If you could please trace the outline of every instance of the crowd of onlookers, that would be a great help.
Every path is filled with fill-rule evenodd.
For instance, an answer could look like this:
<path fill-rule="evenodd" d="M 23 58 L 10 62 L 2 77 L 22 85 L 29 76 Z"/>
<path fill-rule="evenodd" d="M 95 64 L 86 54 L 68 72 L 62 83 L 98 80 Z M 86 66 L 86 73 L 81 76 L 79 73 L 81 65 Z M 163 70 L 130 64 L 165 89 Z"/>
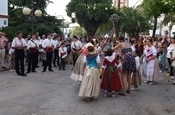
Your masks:
<path fill-rule="evenodd" d="M 66 47 L 66 53 L 68 54 L 68 58 L 69 62 L 75 64 L 76 59 L 74 59 L 73 52 L 72 48 L 74 47 L 74 43 L 72 46 L 72 41 L 76 41 L 77 40 L 81 42 L 81 46 L 80 44 L 78 44 L 80 49 L 83 48 L 84 45 L 89 42 L 93 43 L 96 48 L 101 47 L 101 50 L 103 50 L 103 52 L 107 51 L 108 47 L 110 47 L 110 40 L 105 38 L 106 37 L 98 38 L 93 38 L 83 37 L 79 38 L 75 35 L 72 39 L 69 35 L 65 38 L 54 33 L 44 34 L 40 37 L 39 32 L 36 32 L 36 33 L 29 35 L 25 38 L 26 44 L 27 45 L 28 41 L 32 39 L 33 34 L 37 44 L 37 46 L 36 67 L 38 67 L 38 63 L 41 61 L 43 64 L 41 65 L 44 65 L 43 59 L 43 52 L 46 50 L 41 46 L 43 45 L 43 41 L 48 38 L 48 34 L 52 40 L 57 42 L 53 42 L 54 47 L 53 48 L 53 55 L 52 60 L 51 62 L 54 67 L 60 66 L 61 62 L 61 57 L 60 59 L 61 53 L 59 56 L 59 48 L 62 46 Z M 164 35 L 160 38 L 154 37 L 152 43 L 155 47 L 157 51 L 157 57 L 160 70 L 160 72 L 168 70 L 169 74 L 166 76 L 170 76 L 168 80 L 173 79 L 174 73 L 174 68 L 172 64 L 173 59 L 172 61 L 173 52 L 175 48 L 174 46 L 175 42 L 174 38 L 170 38 L 169 35 L 168 31 L 165 31 Z M 7 68 L 5 63 L 11 63 L 11 71 L 14 71 L 15 67 L 15 61 L 14 48 L 11 47 L 12 43 L 11 39 L 8 39 L 4 33 L 0 31 L 0 60 L 1 68 L 7 69 L 5 68 Z M 142 36 L 138 39 L 134 38 L 129 39 L 129 40 L 132 45 L 132 49 L 138 51 L 138 55 L 142 58 L 144 53 L 145 45 L 146 41 L 148 37 L 144 36 Z M 29 50 L 26 45 L 25 54 L 25 64 L 27 64 L 29 60 L 28 59 Z M 101 53 L 100 55 L 102 55 L 102 51 L 97 51 Z M 62 68 L 65 69 L 65 67 Z"/>

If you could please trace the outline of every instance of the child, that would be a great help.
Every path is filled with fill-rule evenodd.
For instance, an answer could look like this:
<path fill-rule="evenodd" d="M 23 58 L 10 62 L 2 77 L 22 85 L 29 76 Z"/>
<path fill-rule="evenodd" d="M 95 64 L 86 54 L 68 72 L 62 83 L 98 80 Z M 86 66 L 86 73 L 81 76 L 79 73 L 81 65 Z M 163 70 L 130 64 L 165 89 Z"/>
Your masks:
<path fill-rule="evenodd" d="M 84 62 L 84 66 L 85 70 L 83 75 L 83 79 L 80 87 L 79 96 L 84 97 L 85 97 L 87 101 L 90 101 L 90 99 L 94 99 L 98 98 L 100 90 L 100 85 L 101 81 L 100 79 L 101 73 L 99 69 L 100 59 L 100 57 L 94 52 L 94 48 L 93 46 L 89 46 L 88 49 L 88 54 L 86 56 L 85 55 L 83 60 Z"/>
<path fill-rule="evenodd" d="M 137 86 L 140 86 L 142 81 L 140 71 L 140 63 L 139 50 L 136 50 L 135 53 L 136 69 L 136 73 L 133 73 L 132 76 L 132 82 L 131 83 L 134 87 L 131 89 L 134 90 L 137 88 L 139 87 Z"/>
<path fill-rule="evenodd" d="M 65 67 L 66 64 L 68 60 L 66 59 L 68 59 L 67 48 L 66 46 L 65 48 L 65 43 L 63 42 L 61 42 L 61 45 L 59 49 L 59 57 L 61 57 L 61 62 L 60 63 L 59 70 L 62 70 L 60 69 L 65 70 L 66 70 Z"/>
<path fill-rule="evenodd" d="M 106 53 L 106 57 L 104 58 L 103 67 L 102 65 L 103 69 L 103 73 L 102 77 L 103 77 L 102 81 L 101 88 L 105 90 L 105 91 L 104 97 L 107 97 L 110 90 L 112 93 L 112 97 L 116 97 L 115 91 L 119 91 L 121 89 L 121 85 L 120 78 L 119 78 L 117 66 L 119 63 L 116 57 L 113 53 L 112 49 L 108 49 Z"/>
<path fill-rule="evenodd" d="M 9 52 L 10 58 L 10 64 L 11 62 L 10 68 L 11 70 L 9 71 L 14 72 L 15 72 L 15 54 L 14 49 L 10 48 Z"/>

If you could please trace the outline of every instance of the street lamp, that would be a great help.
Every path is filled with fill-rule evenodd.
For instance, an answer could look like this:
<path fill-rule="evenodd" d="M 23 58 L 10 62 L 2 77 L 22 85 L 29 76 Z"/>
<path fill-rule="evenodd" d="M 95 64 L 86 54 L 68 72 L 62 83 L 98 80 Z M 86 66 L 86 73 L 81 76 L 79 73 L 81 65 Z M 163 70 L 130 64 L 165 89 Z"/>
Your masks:
<path fill-rule="evenodd" d="M 42 16 L 42 11 L 38 9 L 36 10 L 34 6 L 36 3 L 37 2 L 33 2 L 33 6 L 32 9 L 28 8 L 29 7 L 24 7 L 22 11 L 24 15 L 28 16 L 28 22 L 29 20 L 32 24 L 32 34 L 34 31 L 34 23 L 37 22 L 37 18 L 38 18 Z"/>
<path fill-rule="evenodd" d="M 110 16 L 110 20 L 112 23 L 113 29 L 112 27 L 113 37 L 113 43 L 115 39 L 114 39 L 116 36 L 115 21 L 118 21 L 119 20 L 119 16 L 117 14 L 113 14 Z"/>
<path fill-rule="evenodd" d="M 169 30 L 169 37 L 171 37 L 171 31 L 173 24 L 173 22 L 169 22 L 168 24 Z"/>

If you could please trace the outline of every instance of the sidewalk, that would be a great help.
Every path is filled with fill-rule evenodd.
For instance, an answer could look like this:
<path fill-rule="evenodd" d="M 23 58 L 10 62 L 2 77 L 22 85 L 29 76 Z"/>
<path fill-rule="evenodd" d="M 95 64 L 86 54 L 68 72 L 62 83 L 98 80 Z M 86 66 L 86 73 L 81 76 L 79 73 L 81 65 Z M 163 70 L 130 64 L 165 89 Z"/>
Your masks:
<path fill-rule="evenodd" d="M 4 68 L 0 67 L 0 72 L 10 70 L 10 63 L 5 63 L 5 67 L 7 68 Z"/>

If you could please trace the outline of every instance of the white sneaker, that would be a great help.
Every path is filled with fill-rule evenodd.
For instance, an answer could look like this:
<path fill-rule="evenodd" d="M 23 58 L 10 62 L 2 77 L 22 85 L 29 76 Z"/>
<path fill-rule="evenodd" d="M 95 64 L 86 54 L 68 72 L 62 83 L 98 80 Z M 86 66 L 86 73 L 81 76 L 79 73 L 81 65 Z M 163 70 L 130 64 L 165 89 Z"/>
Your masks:
<path fill-rule="evenodd" d="M 173 85 L 175 85 L 175 81 L 174 80 Z"/>
<path fill-rule="evenodd" d="M 151 85 L 152 85 L 155 83 L 153 82 L 148 83 Z"/>
<path fill-rule="evenodd" d="M 104 97 L 108 97 L 108 93 L 106 93 L 105 92 Z"/>
<path fill-rule="evenodd" d="M 113 98 L 116 97 L 116 94 L 112 93 L 112 96 Z"/>
<path fill-rule="evenodd" d="M 174 80 L 174 76 L 170 76 L 170 79 L 173 80 Z"/>

